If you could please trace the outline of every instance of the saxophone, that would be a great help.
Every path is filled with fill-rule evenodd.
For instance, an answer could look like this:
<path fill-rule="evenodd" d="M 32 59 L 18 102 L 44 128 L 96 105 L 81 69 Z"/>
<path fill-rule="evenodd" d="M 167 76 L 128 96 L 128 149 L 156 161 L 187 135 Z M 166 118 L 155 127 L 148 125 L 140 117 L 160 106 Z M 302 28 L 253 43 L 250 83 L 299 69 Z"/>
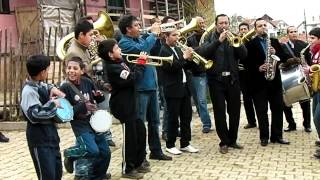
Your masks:
<path fill-rule="evenodd" d="M 310 66 L 310 71 L 309 78 L 311 81 L 312 82 L 308 84 L 311 84 L 311 88 L 313 92 L 319 92 L 320 90 L 320 65 L 318 64 L 314 64 Z M 306 48 L 301 51 L 300 55 L 302 55 L 301 57 L 305 58 L 304 57 L 304 51 L 308 49 L 307 48 L 311 45 L 309 44 Z"/>
<path fill-rule="evenodd" d="M 276 66 L 278 61 L 280 61 L 280 58 L 277 56 L 273 54 L 272 55 L 270 51 L 271 45 L 271 41 L 269 37 L 267 39 L 267 46 L 266 55 L 266 59 L 265 63 L 267 64 L 267 70 L 265 72 L 265 76 L 266 80 L 271 81 L 274 79 L 276 72 Z"/>

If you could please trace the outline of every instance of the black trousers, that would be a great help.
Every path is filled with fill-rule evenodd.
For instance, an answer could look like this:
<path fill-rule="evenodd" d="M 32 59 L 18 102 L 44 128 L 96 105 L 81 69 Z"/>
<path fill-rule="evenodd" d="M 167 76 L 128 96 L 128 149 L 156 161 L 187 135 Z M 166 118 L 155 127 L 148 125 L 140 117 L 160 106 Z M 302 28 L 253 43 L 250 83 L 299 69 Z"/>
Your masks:
<path fill-rule="evenodd" d="M 304 122 L 303 120 L 303 126 L 306 128 L 310 128 L 311 126 L 310 121 L 311 123 L 311 113 L 310 100 L 306 100 L 308 101 L 303 101 L 299 102 L 300 106 L 302 110 Z M 296 124 L 293 118 L 292 107 L 290 106 L 291 107 L 284 106 L 284 112 L 286 119 L 288 123 L 288 127 L 292 128 L 296 128 Z"/>
<path fill-rule="evenodd" d="M 253 101 L 253 97 L 251 92 L 250 94 L 249 87 L 250 85 L 248 81 L 247 74 L 246 70 L 243 70 L 239 71 L 240 82 L 240 86 L 242 94 L 244 107 L 248 123 L 248 124 L 255 125 L 256 125 L 255 111 Z"/>
<path fill-rule="evenodd" d="M 260 140 L 269 140 L 269 131 L 268 110 L 268 103 L 270 104 L 271 116 L 271 134 L 270 138 L 271 140 L 275 140 L 281 138 L 282 138 L 283 122 L 283 100 L 282 93 L 281 89 L 276 89 L 270 84 L 268 87 L 262 90 L 253 92 L 253 98 L 258 120 L 260 133 Z"/>
<path fill-rule="evenodd" d="M 144 160 L 146 156 L 146 129 L 143 120 L 137 119 L 130 119 L 125 121 L 122 125 L 124 140 L 122 152 L 123 156 L 122 171 L 122 173 L 128 173 L 130 172 L 141 165 Z"/>
<path fill-rule="evenodd" d="M 226 76 L 228 77 L 223 77 L 223 81 L 215 81 L 209 85 L 210 96 L 213 106 L 214 115 L 216 130 L 221 142 L 220 141 L 220 146 L 232 144 L 237 142 L 238 131 L 240 118 L 240 87 L 238 81 L 231 81 L 231 76 Z M 228 128 L 226 120 L 226 109 L 229 116 L 229 128 Z"/>
<path fill-rule="evenodd" d="M 34 165 L 37 175 L 38 179 L 51 180 L 61 180 L 62 176 L 62 163 L 61 159 L 60 148 L 58 147 L 29 147 L 29 149 Z"/>
<path fill-rule="evenodd" d="M 168 114 L 168 128 L 166 146 L 167 148 L 171 148 L 175 147 L 176 137 L 177 139 L 178 133 L 178 129 L 180 125 L 180 135 L 181 133 L 180 146 L 181 148 L 185 147 L 189 145 L 191 140 L 191 129 L 190 125 L 192 118 L 191 97 L 187 95 L 183 96 L 185 97 L 180 98 L 176 98 L 166 97 L 167 106 Z M 179 123 L 179 119 L 180 117 L 180 121 Z"/>

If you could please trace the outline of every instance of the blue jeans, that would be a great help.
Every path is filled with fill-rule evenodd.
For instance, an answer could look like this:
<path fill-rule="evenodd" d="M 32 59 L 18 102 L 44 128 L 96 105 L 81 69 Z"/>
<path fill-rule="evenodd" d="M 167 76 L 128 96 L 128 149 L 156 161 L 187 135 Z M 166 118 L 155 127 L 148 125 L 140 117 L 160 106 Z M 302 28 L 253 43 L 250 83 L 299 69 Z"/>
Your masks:
<path fill-rule="evenodd" d="M 211 128 L 211 121 L 207 106 L 207 79 L 205 75 L 201 76 L 192 76 L 192 95 L 196 105 L 197 110 L 199 114 L 202 124 L 203 128 Z"/>
<path fill-rule="evenodd" d="M 89 132 L 88 133 L 84 133 L 80 135 L 82 140 L 85 145 L 87 153 L 84 157 L 78 157 L 80 158 L 76 161 L 75 170 L 75 175 L 78 176 L 84 176 L 89 178 L 87 179 L 101 179 L 105 175 L 110 163 L 111 153 L 108 145 L 103 134 L 97 134 Z M 78 140 L 77 143 L 79 143 Z"/>
<path fill-rule="evenodd" d="M 316 92 L 315 94 L 314 92 L 313 99 L 313 103 L 312 107 L 313 117 L 314 122 L 318 135 L 319 139 L 320 137 L 320 92 Z"/>
<path fill-rule="evenodd" d="M 158 155 L 162 154 L 161 143 L 160 145 L 159 128 L 160 121 L 159 116 L 159 106 L 157 92 L 156 90 L 151 90 L 149 91 L 138 91 L 137 95 L 137 99 L 138 107 L 137 105 L 138 111 L 138 118 L 140 119 L 148 122 L 148 142 L 150 150 L 152 154 Z"/>

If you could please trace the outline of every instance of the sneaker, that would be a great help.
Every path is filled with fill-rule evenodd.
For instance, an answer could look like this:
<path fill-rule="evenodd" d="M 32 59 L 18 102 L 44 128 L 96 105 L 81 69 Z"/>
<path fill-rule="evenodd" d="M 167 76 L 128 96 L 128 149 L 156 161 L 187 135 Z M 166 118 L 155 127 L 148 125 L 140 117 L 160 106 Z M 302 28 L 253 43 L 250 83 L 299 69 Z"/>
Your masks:
<path fill-rule="evenodd" d="M 109 140 L 107 141 L 109 146 L 115 147 L 116 146 L 113 140 Z"/>
<path fill-rule="evenodd" d="M 140 173 L 136 170 L 133 170 L 127 173 L 123 173 L 122 175 L 122 178 L 135 179 L 143 179 L 144 174 Z"/>
<path fill-rule="evenodd" d="M 191 153 L 197 153 L 199 150 L 190 145 L 187 146 L 179 149 L 182 151 L 188 152 Z"/>
<path fill-rule="evenodd" d="M 65 168 L 68 173 L 73 173 L 74 169 L 73 165 L 73 161 L 72 158 L 66 157 L 64 159 L 64 164 Z"/>
<path fill-rule="evenodd" d="M 166 151 L 174 155 L 178 155 L 183 153 L 175 147 L 171 148 L 166 148 Z"/>

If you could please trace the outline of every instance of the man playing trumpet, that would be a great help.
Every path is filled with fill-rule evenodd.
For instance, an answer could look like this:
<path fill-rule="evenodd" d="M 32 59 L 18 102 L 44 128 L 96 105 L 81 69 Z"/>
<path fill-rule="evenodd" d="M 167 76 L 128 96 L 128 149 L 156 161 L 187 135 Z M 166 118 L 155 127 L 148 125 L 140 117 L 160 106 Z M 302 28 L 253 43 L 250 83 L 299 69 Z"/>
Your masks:
<path fill-rule="evenodd" d="M 146 65 L 145 69 L 144 69 L 142 78 L 136 80 L 137 100 L 137 111 L 139 120 L 148 122 L 148 140 L 150 151 L 150 159 L 165 160 L 172 160 L 172 157 L 167 156 L 162 152 L 159 134 L 159 126 L 160 122 L 159 113 L 159 108 L 157 92 L 158 87 L 157 82 L 156 70 L 154 66 Z M 154 45 L 156 41 L 158 35 L 160 31 L 160 27 L 158 23 L 154 23 L 151 27 L 150 32 L 152 33 L 148 33 L 145 38 L 140 38 L 140 25 L 138 19 L 134 16 L 130 15 L 126 15 L 121 18 L 119 22 L 119 28 L 123 35 L 119 43 L 119 47 L 121 48 L 123 53 L 130 54 L 139 54 L 143 51 L 149 54 L 151 49 Z M 139 168 L 142 172 L 146 172 L 150 171 L 149 163 L 143 163 Z"/>
<path fill-rule="evenodd" d="M 192 48 L 188 48 L 183 52 L 176 46 L 179 36 L 177 29 L 173 27 L 174 28 L 169 29 L 164 33 L 165 39 L 165 43 L 162 45 L 159 56 L 163 56 L 164 57 L 173 55 L 174 57 L 172 65 L 166 63 L 160 68 L 163 80 L 164 94 L 167 105 L 168 117 L 168 128 L 166 144 L 166 150 L 170 153 L 176 155 L 181 154 L 183 151 L 191 153 L 195 153 L 199 151 L 199 150 L 190 145 L 191 137 L 191 130 L 190 123 L 192 118 L 192 114 L 190 94 L 187 84 L 186 72 L 186 68 L 190 67 L 194 64 L 192 61 Z M 175 142 L 178 135 L 178 128 L 180 124 L 181 135 L 180 144 L 180 150 L 175 147 Z"/>

